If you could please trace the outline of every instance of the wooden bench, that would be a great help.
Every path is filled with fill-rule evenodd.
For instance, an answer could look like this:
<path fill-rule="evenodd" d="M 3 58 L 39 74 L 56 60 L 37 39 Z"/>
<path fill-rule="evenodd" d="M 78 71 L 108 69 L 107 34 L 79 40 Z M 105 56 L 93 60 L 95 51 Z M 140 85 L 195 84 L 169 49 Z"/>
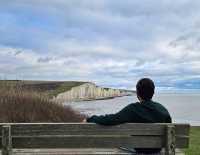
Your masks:
<path fill-rule="evenodd" d="M 117 149 L 122 146 L 125 147 L 148 148 L 163 148 L 164 152 L 163 151 L 164 155 L 175 155 L 175 148 L 187 148 L 189 144 L 189 130 L 190 126 L 187 124 L 140 124 L 133 123 L 125 124 L 114 126 L 103 126 L 90 123 L 28 123 L 24 124 L 20 123 L 12 124 L 8 124 L 2 123 L 0 127 L 2 131 L 1 136 L 0 135 L 2 142 L 1 147 L 2 151 L 2 155 L 21 154 L 19 155 L 40 154 L 45 154 L 45 153 L 50 155 L 55 154 L 90 154 L 117 154 L 121 155 L 124 154 L 129 155 L 132 153 L 125 152 Z"/>

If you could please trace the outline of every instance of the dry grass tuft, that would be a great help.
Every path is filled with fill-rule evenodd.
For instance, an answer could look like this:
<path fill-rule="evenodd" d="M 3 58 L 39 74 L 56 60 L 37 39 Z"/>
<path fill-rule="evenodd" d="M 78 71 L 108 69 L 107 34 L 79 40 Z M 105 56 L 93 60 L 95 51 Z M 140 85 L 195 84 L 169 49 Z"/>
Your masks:
<path fill-rule="evenodd" d="M 55 102 L 56 101 L 51 101 L 48 97 L 48 96 L 43 93 L 39 93 L 35 91 L 29 90 L 23 88 L 20 83 L 14 84 L 12 84 L 5 82 L 2 84 L 1 82 L 0 89 L 0 122 L 3 123 L 14 122 L 12 123 L 19 122 L 23 123 L 34 122 L 81 122 L 85 117 L 85 116 L 73 110 L 69 107 Z"/>

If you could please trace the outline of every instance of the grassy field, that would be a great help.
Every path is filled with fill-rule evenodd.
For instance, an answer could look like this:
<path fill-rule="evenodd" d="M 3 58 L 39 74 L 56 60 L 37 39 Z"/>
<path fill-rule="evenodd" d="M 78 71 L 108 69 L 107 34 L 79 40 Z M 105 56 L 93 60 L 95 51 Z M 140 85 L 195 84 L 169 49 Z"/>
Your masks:
<path fill-rule="evenodd" d="M 34 81 L 12 80 L 0 80 L 0 87 L 5 87 L 5 86 L 9 87 L 16 86 L 16 84 L 19 88 L 19 86 L 24 89 L 31 90 L 38 92 L 47 94 L 50 97 L 56 96 L 60 93 L 70 90 L 73 87 L 81 85 L 87 82 L 77 81 Z"/>
<path fill-rule="evenodd" d="M 188 149 L 184 150 L 185 154 L 188 155 L 200 155 L 200 127 L 191 127 L 190 134 L 190 145 Z"/>

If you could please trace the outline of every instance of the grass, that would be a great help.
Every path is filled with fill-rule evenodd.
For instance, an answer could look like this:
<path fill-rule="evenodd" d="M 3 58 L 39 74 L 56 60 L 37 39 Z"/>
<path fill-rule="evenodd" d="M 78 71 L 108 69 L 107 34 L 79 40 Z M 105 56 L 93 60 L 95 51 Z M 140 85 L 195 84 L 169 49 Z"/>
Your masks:
<path fill-rule="evenodd" d="M 58 94 L 69 90 L 74 87 L 79 86 L 87 82 L 77 81 L 32 81 L 14 80 L 0 80 L 0 88 L 1 86 L 5 87 L 5 85 L 8 86 L 14 86 L 19 85 L 23 88 L 29 90 L 33 90 L 37 92 L 44 93 L 48 95 L 48 97 L 52 98 L 53 96 L 57 96 Z"/>
<path fill-rule="evenodd" d="M 9 82 L 5 82 L 5 80 L 3 84 L 1 81 L 0 90 L 0 122 L 3 123 L 11 123 L 22 122 L 20 123 L 35 122 L 81 122 L 85 117 L 85 116 L 75 111 L 69 107 L 56 102 L 49 99 L 49 95 L 44 92 L 40 92 L 33 90 L 25 88 L 23 84 L 16 82 L 12 82 L 12 84 Z"/>
<path fill-rule="evenodd" d="M 78 86 L 79 86 L 85 83 L 86 82 L 77 82 L 72 81 L 68 82 L 64 82 L 61 84 L 55 89 L 49 92 L 50 97 L 56 96 L 60 93 L 67 91 L 68 91 L 72 88 Z"/>
<path fill-rule="evenodd" d="M 189 148 L 184 150 L 184 151 L 186 155 L 200 155 L 200 127 L 191 127 L 190 134 L 190 141 Z"/>

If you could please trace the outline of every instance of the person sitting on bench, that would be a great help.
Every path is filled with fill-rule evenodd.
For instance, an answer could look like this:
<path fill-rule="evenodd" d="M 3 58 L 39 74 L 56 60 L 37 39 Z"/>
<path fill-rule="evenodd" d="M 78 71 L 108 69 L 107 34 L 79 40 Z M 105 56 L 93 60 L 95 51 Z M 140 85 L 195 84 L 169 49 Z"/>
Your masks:
<path fill-rule="evenodd" d="M 114 114 L 110 114 L 98 116 L 94 115 L 86 119 L 87 122 L 100 124 L 103 125 L 118 125 L 124 123 L 171 123 L 172 121 L 171 117 L 168 111 L 164 106 L 159 103 L 152 100 L 153 94 L 154 96 L 155 87 L 154 83 L 151 79 L 147 78 L 143 78 L 138 81 L 136 87 L 137 99 L 138 97 L 139 102 L 129 104 L 129 105 L 125 107 L 120 111 Z M 141 153 L 157 153 L 161 151 L 161 148 L 154 148 L 150 149 L 140 148 L 135 148 L 136 152 Z M 129 149 L 132 150 L 134 149 Z"/>

